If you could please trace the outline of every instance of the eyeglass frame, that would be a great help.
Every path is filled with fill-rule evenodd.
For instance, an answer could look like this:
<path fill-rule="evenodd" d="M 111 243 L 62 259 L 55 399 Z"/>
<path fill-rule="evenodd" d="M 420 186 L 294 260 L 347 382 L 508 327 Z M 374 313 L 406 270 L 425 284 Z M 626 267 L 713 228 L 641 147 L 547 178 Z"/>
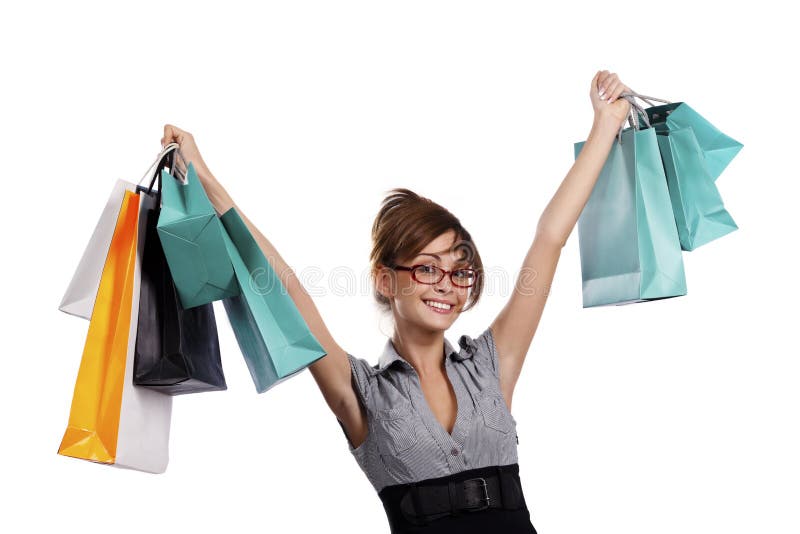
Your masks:
<path fill-rule="evenodd" d="M 461 288 L 469 288 L 474 286 L 477 280 L 478 272 L 476 269 L 460 267 L 449 271 L 432 264 L 415 264 L 410 267 L 397 265 L 396 264 L 388 267 L 395 270 L 409 271 L 413 280 L 418 283 L 426 285 L 434 285 L 439 283 L 444 279 L 445 275 L 449 276 L 450 282 L 455 286 Z M 432 267 L 442 272 L 441 278 L 434 282 L 424 282 L 417 279 L 414 272 L 419 267 Z M 475 280 L 473 280 L 472 284 L 466 286 L 458 284 L 453 280 L 452 276 L 455 272 L 464 270 L 471 271 L 474 275 Z"/>

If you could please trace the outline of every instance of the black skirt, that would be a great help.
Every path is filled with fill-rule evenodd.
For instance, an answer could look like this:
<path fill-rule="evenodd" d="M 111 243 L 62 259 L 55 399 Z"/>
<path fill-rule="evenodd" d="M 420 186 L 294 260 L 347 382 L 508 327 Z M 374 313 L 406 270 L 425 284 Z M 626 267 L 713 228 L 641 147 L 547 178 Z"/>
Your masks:
<path fill-rule="evenodd" d="M 518 463 L 509 465 L 480 468 L 460 472 L 452 475 L 421 481 L 414 484 L 402 484 L 385 487 L 378 493 L 387 515 L 392 534 L 411 533 L 446 534 L 450 533 L 467 534 L 494 531 L 510 534 L 522 533 L 537 534 L 530 520 L 530 514 L 522 494 Z M 459 483 L 469 479 L 497 475 L 498 471 L 518 485 L 520 502 L 512 508 L 488 508 L 481 510 L 466 510 L 429 521 L 424 525 L 416 524 L 408 519 L 401 510 L 400 502 L 412 486 L 436 485 L 451 482 Z"/>

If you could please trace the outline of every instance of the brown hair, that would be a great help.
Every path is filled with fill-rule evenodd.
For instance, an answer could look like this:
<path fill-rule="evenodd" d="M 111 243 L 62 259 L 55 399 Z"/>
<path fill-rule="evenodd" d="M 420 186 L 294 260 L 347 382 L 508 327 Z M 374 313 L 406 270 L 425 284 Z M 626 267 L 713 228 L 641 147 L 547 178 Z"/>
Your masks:
<path fill-rule="evenodd" d="M 461 259 L 470 263 L 477 274 L 475 283 L 470 289 L 466 304 L 462 311 L 472 308 L 478 301 L 482 292 L 484 275 L 482 261 L 469 233 L 461 224 L 458 218 L 442 206 L 405 188 L 396 188 L 388 192 L 381 205 L 372 227 L 372 248 L 370 256 L 371 274 L 374 285 L 379 269 L 379 265 L 391 266 L 414 257 L 428 244 L 442 234 L 450 230 L 455 231 L 456 239 L 451 249 L 460 252 Z M 389 300 L 373 286 L 374 296 L 381 308 L 386 311 L 390 310 Z"/>

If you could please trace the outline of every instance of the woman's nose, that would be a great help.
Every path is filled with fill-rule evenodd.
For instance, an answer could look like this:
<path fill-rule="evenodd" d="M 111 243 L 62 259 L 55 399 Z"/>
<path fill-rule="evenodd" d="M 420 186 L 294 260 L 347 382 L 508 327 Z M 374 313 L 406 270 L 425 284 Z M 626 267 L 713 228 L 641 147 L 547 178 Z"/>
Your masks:
<path fill-rule="evenodd" d="M 439 292 L 445 293 L 452 289 L 452 285 L 449 276 L 445 275 L 439 282 L 435 284 L 434 289 Z"/>

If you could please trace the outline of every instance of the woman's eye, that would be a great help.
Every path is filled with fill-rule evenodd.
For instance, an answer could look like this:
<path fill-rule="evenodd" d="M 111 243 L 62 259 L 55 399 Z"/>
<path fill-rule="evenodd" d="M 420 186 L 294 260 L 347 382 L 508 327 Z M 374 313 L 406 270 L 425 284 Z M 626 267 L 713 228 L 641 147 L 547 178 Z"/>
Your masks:
<path fill-rule="evenodd" d="M 432 265 L 424 265 L 419 268 L 425 273 L 431 273 L 435 271 L 436 269 L 436 267 Z"/>

